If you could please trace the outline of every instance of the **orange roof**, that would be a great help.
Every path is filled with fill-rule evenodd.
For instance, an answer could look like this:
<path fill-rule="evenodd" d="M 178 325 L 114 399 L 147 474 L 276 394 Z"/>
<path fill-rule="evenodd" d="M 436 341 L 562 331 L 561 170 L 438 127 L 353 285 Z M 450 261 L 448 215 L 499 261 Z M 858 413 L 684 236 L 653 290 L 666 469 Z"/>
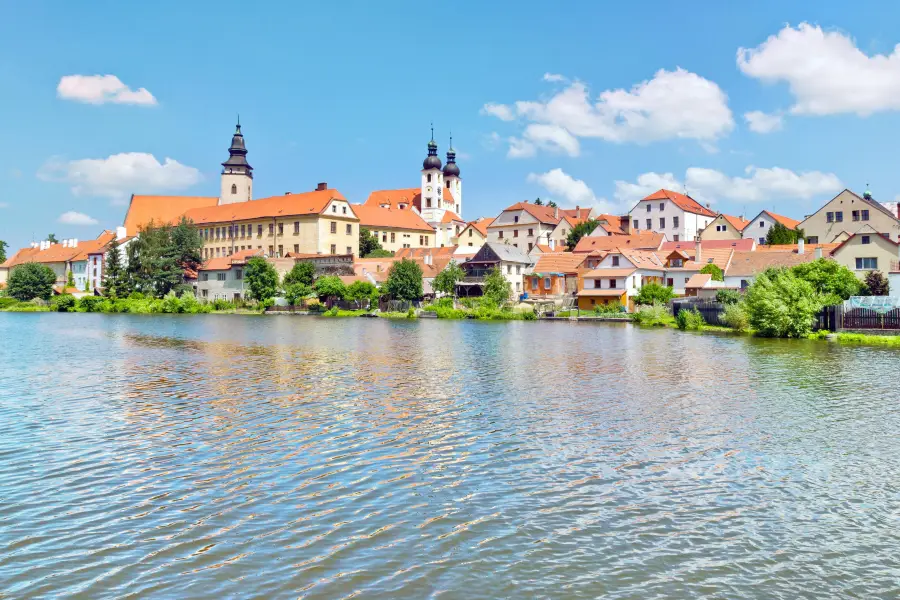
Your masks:
<path fill-rule="evenodd" d="M 756 250 L 760 252 L 796 252 L 799 248 L 798 244 L 783 244 L 781 245 L 758 245 Z M 811 244 L 804 244 L 804 252 L 813 252 L 820 247 L 825 255 L 831 252 L 841 245 L 841 243 L 833 243 Z"/>
<path fill-rule="evenodd" d="M 271 217 L 280 217 L 319 214 L 325 211 L 332 199 L 347 201 L 337 189 L 325 189 L 295 194 L 291 193 L 262 199 L 193 209 L 186 212 L 185 216 L 198 225 Z"/>
<path fill-rule="evenodd" d="M 442 218 L 441 223 L 464 222 L 462 218 L 461 218 L 453 212 L 448 210 L 444 214 Z"/>
<path fill-rule="evenodd" d="M 664 261 L 654 251 L 642 249 L 624 248 L 617 248 L 609 253 L 618 253 L 627 259 L 636 267 L 641 268 L 655 269 L 658 270 L 664 268 Z"/>
<path fill-rule="evenodd" d="M 231 255 L 224 257 L 217 257 L 207 260 L 199 269 L 200 271 L 219 270 L 229 270 L 232 265 L 241 265 L 246 263 L 248 259 L 254 256 L 263 256 L 263 249 L 248 249 L 235 252 Z"/>
<path fill-rule="evenodd" d="M 487 228 L 493 220 L 493 218 L 485 217 L 481 217 L 478 219 L 467 223 L 467 227 L 472 227 L 479 232 L 483 236 L 487 237 Z"/>
<path fill-rule="evenodd" d="M 733 248 L 705 248 L 705 244 L 702 244 L 700 260 L 696 262 L 696 257 L 692 260 L 687 261 L 680 269 L 685 270 L 699 270 L 708 264 L 714 264 L 724 271 L 728 266 L 732 257 L 734 250 Z"/>
<path fill-rule="evenodd" d="M 684 211 L 702 215 L 715 217 L 716 213 L 705 207 L 692 198 L 688 196 L 670 190 L 660 189 L 641 200 L 669 200 Z"/>
<path fill-rule="evenodd" d="M 88 252 L 96 252 L 100 250 L 114 238 L 115 234 L 105 230 L 94 240 L 79 241 L 77 246 L 65 246 L 61 243 L 55 243 L 45 250 L 30 247 L 21 249 L 3 263 L 0 267 L 9 268 L 29 262 L 37 262 L 43 264 L 65 262 L 76 260 L 86 260 Z"/>
<path fill-rule="evenodd" d="M 773 213 L 770 211 L 765 210 L 761 212 L 767 214 L 768 214 L 771 218 L 780 223 L 789 229 L 795 229 L 802 221 L 797 220 L 781 215 Z"/>
<path fill-rule="evenodd" d="M 358 205 L 351 205 L 354 212 L 360 220 L 360 225 L 369 228 L 391 228 L 423 231 L 434 233 L 434 228 L 427 224 L 417 212 L 408 209 L 390 208 L 382 208 L 376 205 Z"/>
<path fill-rule="evenodd" d="M 585 254 L 577 254 L 570 252 L 549 252 L 540 255 L 534 268 L 535 273 L 575 273 L 587 257 Z"/>
<path fill-rule="evenodd" d="M 742 231 L 746 226 L 750 224 L 750 221 L 746 220 L 741 217 L 729 215 L 722 213 L 718 216 L 720 216 L 724 219 L 738 231 Z"/>
<path fill-rule="evenodd" d="M 89 254 L 98 254 L 105 253 L 106 249 L 109 244 L 115 237 L 115 233 L 108 231 L 104 231 L 96 240 L 87 240 L 84 242 L 79 242 L 78 247 L 79 252 L 69 260 L 76 261 L 87 260 Z"/>
<path fill-rule="evenodd" d="M 706 286 L 712 279 L 712 275 L 706 274 L 697 273 L 697 274 L 692 275 L 686 283 L 684 288 L 702 288 Z"/>
<path fill-rule="evenodd" d="M 543 205 L 536 205 L 529 202 L 519 202 L 504 209 L 503 212 L 517 210 L 523 210 L 529 213 L 541 223 L 559 224 L 560 218 L 555 216 L 555 211 L 554 207 Z"/>
<path fill-rule="evenodd" d="M 397 250 L 394 255 L 395 258 L 413 258 L 422 257 L 426 255 L 430 255 L 434 257 L 441 257 L 446 256 L 451 257 L 454 253 L 458 246 L 435 247 L 403 248 Z"/>
<path fill-rule="evenodd" d="M 546 244 L 535 244 L 531 251 L 537 250 L 541 253 L 550 253 L 554 252 L 554 248 L 552 248 Z M 564 247 L 566 244 L 560 244 L 560 247 Z"/>
<path fill-rule="evenodd" d="M 127 231 L 133 234 L 138 232 L 151 221 L 157 224 L 175 224 L 184 213 L 191 209 L 216 206 L 219 198 L 213 197 L 167 196 L 132 195 L 128 210 L 123 224 Z"/>
<path fill-rule="evenodd" d="M 582 238 L 573 250 L 575 252 L 589 252 L 593 250 L 607 251 L 619 248 L 659 249 L 665 238 L 663 233 L 649 232 L 633 235 L 595 236 L 586 236 Z"/>
<path fill-rule="evenodd" d="M 577 207 L 573 209 L 559 209 L 559 213 L 561 217 L 566 217 L 570 220 L 575 222 L 576 224 L 590 219 L 591 209 Z"/>
<path fill-rule="evenodd" d="M 364 204 L 368 206 L 386 206 L 399 209 L 399 205 L 403 204 L 407 205 L 407 209 L 413 207 L 421 211 L 421 188 L 403 188 L 405 189 L 385 190 L 372 191 Z M 455 203 L 450 189 L 443 189 L 443 197 L 450 200 L 451 204 Z"/>
<path fill-rule="evenodd" d="M 729 267 L 726 271 L 727 276 L 754 276 L 771 267 L 790 267 L 814 260 L 814 252 L 804 252 L 804 254 L 798 254 L 794 252 L 735 252 L 731 260 Z"/>
<path fill-rule="evenodd" d="M 636 268 L 597 268 L 599 269 L 594 269 L 584 274 L 584 278 L 595 278 L 610 277 L 614 278 L 619 277 L 625 277 L 629 276 L 637 270 Z"/>
<path fill-rule="evenodd" d="M 707 249 L 718 248 L 732 248 L 738 251 L 750 251 L 754 249 L 756 241 L 751 238 L 745 238 L 737 240 L 704 240 L 701 244 L 701 253 Z M 692 257 L 695 253 L 696 245 L 695 241 L 668 241 L 663 243 L 660 249 L 664 251 L 679 250 L 687 251 Z"/>
<path fill-rule="evenodd" d="M 599 222 L 606 221 L 610 226 L 621 229 L 625 226 L 627 226 L 630 218 L 628 215 L 622 216 L 613 215 L 609 214 L 600 214 L 594 219 Z"/>
<path fill-rule="evenodd" d="M 591 288 L 589 289 L 582 289 L 576 293 L 576 297 L 620 297 L 625 294 L 626 290 L 624 289 L 607 289 Z"/>

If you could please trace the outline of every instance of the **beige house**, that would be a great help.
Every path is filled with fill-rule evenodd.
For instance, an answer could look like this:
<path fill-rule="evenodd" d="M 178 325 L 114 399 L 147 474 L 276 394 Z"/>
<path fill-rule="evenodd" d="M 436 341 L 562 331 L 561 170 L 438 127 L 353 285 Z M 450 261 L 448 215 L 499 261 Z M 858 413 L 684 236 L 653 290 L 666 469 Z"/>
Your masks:
<path fill-rule="evenodd" d="M 751 222 L 739 217 L 721 213 L 700 232 L 700 238 L 702 241 L 721 240 L 738 240 L 742 239 L 742 232 Z"/>
<path fill-rule="evenodd" d="M 559 209 L 554 206 L 554 216 L 559 216 L 559 221 L 557 225 L 550 234 L 548 240 L 547 244 L 555 248 L 565 248 L 569 233 L 579 224 L 593 218 L 595 212 L 591 209 L 578 207 L 574 209 Z"/>
<path fill-rule="evenodd" d="M 830 243 L 843 240 L 858 232 L 867 226 L 879 233 L 889 235 L 890 239 L 895 241 L 900 240 L 900 221 L 895 214 L 874 200 L 868 191 L 861 197 L 850 190 L 845 189 L 816 212 L 806 218 L 799 226 L 804 232 L 808 243 Z"/>
<path fill-rule="evenodd" d="M 506 208 L 500 214 L 487 228 L 487 243 L 507 244 L 529 253 L 536 244 L 549 244 L 549 239 L 557 227 L 560 221 L 559 211 L 550 206 L 536 205 L 526 201 L 517 203 Z"/>
<path fill-rule="evenodd" d="M 352 205 L 353 211 L 359 219 L 360 226 L 368 229 L 378 240 L 384 249 L 393 252 L 403 248 L 411 248 L 432 247 L 435 242 L 435 229 L 423 220 L 421 216 L 414 210 L 389 207 L 385 208 L 375 205 Z"/>
<path fill-rule="evenodd" d="M 851 236 L 832 251 L 831 255 L 834 260 L 850 269 L 862 280 L 869 271 L 877 270 L 886 274 L 900 271 L 900 244 L 877 232 L 872 227 L 866 227 Z"/>
<path fill-rule="evenodd" d="M 468 222 L 460 232 L 456 239 L 456 244 L 458 247 L 473 248 L 472 253 L 476 252 L 487 240 L 487 228 L 494 219 L 486 217 L 482 217 L 476 220 Z"/>
<path fill-rule="evenodd" d="M 359 221 L 348 201 L 336 190 L 328 189 L 326 184 L 320 184 L 316 191 L 272 197 L 258 200 L 188 210 L 185 215 L 200 232 L 204 242 L 203 259 L 229 256 L 237 252 L 254 249 L 262 250 L 269 257 L 283 257 L 286 253 L 333 254 L 358 254 Z"/>

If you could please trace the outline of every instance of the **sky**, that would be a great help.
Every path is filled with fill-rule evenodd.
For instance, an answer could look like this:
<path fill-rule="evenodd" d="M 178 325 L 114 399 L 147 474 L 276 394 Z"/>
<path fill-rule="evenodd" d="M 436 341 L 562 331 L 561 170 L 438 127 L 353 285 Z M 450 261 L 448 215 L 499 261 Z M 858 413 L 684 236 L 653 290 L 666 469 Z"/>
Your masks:
<path fill-rule="evenodd" d="M 894 201 L 900 193 L 896 142 L 900 121 L 900 5 L 890 2 L 755 2 L 742 9 L 729 2 L 563 3 L 561 8 L 544 2 L 356 2 L 160 2 L 10 3 L 0 25 L 0 237 L 14 249 L 47 237 L 87 239 L 122 223 L 130 194 L 219 195 L 219 173 L 239 114 L 254 173 L 254 197 L 306 191 L 325 181 L 353 202 L 364 202 L 371 190 L 417 187 L 432 123 L 443 160 L 451 130 L 463 181 L 463 219 L 491 216 L 520 200 L 553 199 L 563 206 L 594 206 L 605 212 L 627 212 L 638 199 L 662 187 L 688 193 L 718 211 L 750 217 L 765 209 L 801 219 L 846 187 L 862 193 L 868 184 L 877 201 Z"/>

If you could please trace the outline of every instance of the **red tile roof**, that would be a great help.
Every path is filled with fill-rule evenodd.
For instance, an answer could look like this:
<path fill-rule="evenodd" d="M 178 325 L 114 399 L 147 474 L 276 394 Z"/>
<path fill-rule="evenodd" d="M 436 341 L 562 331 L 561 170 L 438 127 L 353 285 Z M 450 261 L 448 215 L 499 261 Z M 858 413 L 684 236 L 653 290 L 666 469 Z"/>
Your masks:
<path fill-rule="evenodd" d="M 715 217 L 716 213 L 705 207 L 692 198 L 688 196 L 670 190 L 660 189 L 641 200 L 663 200 L 668 199 L 684 211 L 707 216 Z"/>
<path fill-rule="evenodd" d="M 471 226 L 484 236 L 487 237 L 487 228 L 493 220 L 493 218 L 486 217 L 482 217 L 478 219 L 467 223 L 467 227 Z"/>
<path fill-rule="evenodd" d="M 254 256 L 263 256 L 263 251 L 260 249 L 250 249 L 238 251 L 226 257 L 216 257 L 208 260 L 199 267 L 199 271 L 222 270 L 229 270 L 232 265 L 241 265 L 246 264 L 247 260 Z"/>
<path fill-rule="evenodd" d="M 364 204 L 368 206 L 376 206 L 378 207 L 386 205 L 392 208 L 399 208 L 400 203 L 407 205 L 407 209 L 414 207 L 420 211 L 422 210 L 421 201 L 421 188 L 404 188 L 402 189 L 372 191 Z M 450 189 L 444 189 L 443 194 L 443 198 L 451 200 L 450 204 L 455 202 Z"/>
<path fill-rule="evenodd" d="M 738 251 L 750 251 L 754 249 L 755 245 L 755 240 L 748 238 L 737 240 L 703 240 L 701 246 L 701 253 L 703 249 L 728 248 L 732 248 Z M 678 250 L 686 250 L 692 257 L 695 252 L 696 242 L 692 241 L 669 241 L 662 244 L 661 250 L 665 251 Z"/>
<path fill-rule="evenodd" d="M 138 195 L 132 195 L 128 210 L 123 224 L 128 232 L 135 234 L 152 221 L 159 225 L 176 223 L 185 212 L 192 209 L 217 206 L 218 202 L 218 197 L 166 196 Z"/>
<path fill-rule="evenodd" d="M 544 205 L 538 205 L 528 202 L 519 202 L 504 209 L 503 212 L 509 211 L 522 210 L 527 212 L 541 223 L 558 224 L 561 218 L 554 215 L 556 208 Z"/>
<path fill-rule="evenodd" d="M 463 219 L 451 211 L 447 210 L 444 214 L 442 218 L 441 223 L 461 222 L 464 223 Z"/>
<path fill-rule="evenodd" d="M 455 246 L 436 247 L 402 248 L 397 250 L 394 255 L 395 258 L 416 258 L 428 255 L 435 257 L 452 257 L 458 247 L 454 245 Z"/>
<path fill-rule="evenodd" d="M 743 231 L 744 228 L 752 222 L 746 220 L 741 217 L 737 216 L 729 215 L 722 213 L 719 215 L 722 217 L 738 231 Z"/>
<path fill-rule="evenodd" d="M 346 201 L 343 195 L 335 189 L 314 190 L 315 191 L 277 196 L 245 202 L 241 202 L 188 210 L 184 215 L 198 225 L 217 223 L 227 223 L 233 221 L 273 217 L 283 217 L 316 214 L 322 213 L 333 199 Z M 351 217 L 355 215 L 349 214 L 345 216 Z"/>
<path fill-rule="evenodd" d="M 549 252 L 540 255 L 538 258 L 534 268 L 534 273 L 576 273 L 588 256 L 584 254 L 576 254 L 572 252 Z"/>
<path fill-rule="evenodd" d="M 434 233 L 434 228 L 427 224 L 417 212 L 409 209 L 389 208 L 382 208 L 377 205 L 364 204 L 366 205 L 352 205 L 352 209 L 360 220 L 360 225 L 369 228 L 390 228 L 421 231 Z"/>
<path fill-rule="evenodd" d="M 789 229 L 795 229 L 802 221 L 797 220 L 765 210 L 761 212 L 768 214 L 771 218 L 780 223 Z"/>
<path fill-rule="evenodd" d="M 790 267 L 814 260 L 814 252 L 804 252 L 804 254 L 798 254 L 794 252 L 735 252 L 731 260 L 729 267 L 725 272 L 727 276 L 754 276 L 771 267 Z"/>
<path fill-rule="evenodd" d="M 657 250 L 665 239 L 664 234 L 653 232 L 639 234 L 631 235 L 597 236 L 586 236 L 582 238 L 573 250 L 575 252 L 589 252 L 593 250 L 609 251 L 618 248 L 633 248 Z"/>
<path fill-rule="evenodd" d="M 69 262 L 75 260 L 86 260 L 88 252 L 96 252 L 103 248 L 116 236 L 108 231 L 104 231 L 94 240 L 79 241 L 77 246 L 65 246 L 61 243 L 55 243 L 45 250 L 30 247 L 21 249 L 3 263 L 0 267 L 9 268 L 29 262 L 36 262 L 44 264 Z"/>

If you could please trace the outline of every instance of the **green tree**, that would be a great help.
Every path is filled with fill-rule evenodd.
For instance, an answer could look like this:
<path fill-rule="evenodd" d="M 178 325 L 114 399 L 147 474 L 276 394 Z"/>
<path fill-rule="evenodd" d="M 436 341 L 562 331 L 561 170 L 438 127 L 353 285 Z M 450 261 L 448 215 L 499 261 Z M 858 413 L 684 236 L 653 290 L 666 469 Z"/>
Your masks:
<path fill-rule="evenodd" d="M 129 293 L 126 273 L 122 261 L 122 252 L 118 240 L 113 239 L 108 246 L 103 269 L 103 276 L 101 284 L 105 295 L 110 298 L 123 298 L 127 297 Z"/>
<path fill-rule="evenodd" d="M 35 298 L 47 300 L 51 297 L 56 280 L 56 276 L 52 269 L 39 263 L 26 263 L 15 268 L 10 275 L 7 284 L 8 295 L 20 301 L 29 301 Z"/>
<path fill-rule="evenodd" d="M 290 272 L 285 275 L 283 281 L 283 285 L 286 289 L 290 285 L 300 283 L 308 286 L 312 286 L 315 278 L 315 265 L 309 261 L 296 262 Z"/>
<path fill-rule="evenodd" d="M 716 265 L 712 263 L 708 263 L 698 272 L 701 274 L 708 274 L 712 276 L 712 280 L 719 281 L 724 281 L 724 274 L 721 268 Z"/>
<path fill-rule="evenodd" d="M 274 298 L 278 294 L 279 278 L 278 274 L 273 265 L 268 262 L 263 257 L 257 256 L 249 259 L 245 267 L 243 276 L 248 287 L 251 297 L 259 302 L 265 302 Z"/>
<path fill-rule="evenodd" d="M 765 241 L 767 245 L 796 244 L 800 238 L 804 237 L 803 231 L 799 229 L 790 229 L 781 223 L 777 222 L 768 230 Z"/>
<path fill-rule="evenodd" d="M 544 204 L 539 196 L 534 202 L 534 204 L 538 206 L 542 206 Z"/>
<path fill-rule="evenodd" d="M 369 229 L 364 227 L 360 227 L 359 234 L 359 256 L 364 258 L 373 257 L 372 253 L 377 251 L 386 252 L 381 245 L 377 237 L 371 233 Z"/>
<path fill-rule="evenodd" d="M 548 202 L 547 206 L 548 206 L 552 208 L 556 208 L 557 206 L 556 202 L 552 200 Z"/>
<path fill-rule="evenodd" d="M 798 277 L 810 283 L 817 293 L 832 297 L 826 300 L 828 304 L 836 304 L 860 293 L 862 285 L 854 273 L 844 266 L 831 259 L 822 258 L 811 262 L 801 264 L 792 268 L 793 273 Z"/>
<path fill-rule="evenodd" d="M 183 284 L 185 269 L 195 270 L 199 267 L 201 260 L 202 237 L 187 219 L 182 218 L 177 225 L 156 225 L 152 222 L 142 229 L 139 236 L 129 244 L 127 249 L 128 261 L 127 273 L 130 287 L 139 292 L 159 297 L 163 297 Z"/>
<path fill-rule="evenodd" d="M 7 259 L 6 250 L 8 248 L 8 244 L 4 241 L 0 239 L 0 263 L 4 263 Z"/>
<path fill-rule="evenodd" d="M 414 261 L 406 259 L 394 263 L 389 270 L 387 279 L 384 285 L 384 291 L 394 299 L 411 301 L 423 297 L 423 273 L 421 267 Z"/>
<path fill-rule="evenodd" d="M 455 260 L 451 260 L 443 270 L 435 276 L 432 286 L 435 291 L 448 295 L 452 295 L 455 297 L 457 284 L 465 275 L 464 271 Z"/>
<path fill-rule="evenodd" d="M 816 315 L 821 310 L 823 296 L 817 293 L 813 284 L 797 275 L 792 269 L 771 269 L 759 274 L 746 293 L 744 303 L 750 324 L 761 335 L 771 337 L 802 337 L 811 332 Z"/>
<path fill-rule="evenodd" d="M 378 296 L 378 290 L 376 286 L 370 282 L 366 281 L 356 281 L 346 288 L 345 299 L 356 302 L 360 308 L 364 300 L 377 300 Z"/>
<path fill-rule="evenodd" d="M 740 291 L 733 289 L 719 289 L 716 294 L 716 301 L 722 304 L 728 305 L 740 303 L 742 297 Z"/>
<path fill-rule="evenodd" d="M 640 305 L 666 304 L 675 297 L 675 295 L 672 287 L 664 286 L 658 283 L 650 282 L 645 284 L 640 288 L 639 292 L 634 298 L 635 304 Z"/>
<path fill-rule="evenodd" d="M 330 298 L 343 299 L 346 293 L 347 289 L 340 277 L 333 275 L 319 277 L 316 281 L 313 287 L 320 299 L 326 299 Z"/>
<path fill-rule="evenodd" d="M 568 232 L 566 243 L 569 251 L 572 251 L 578 243 L 582 237 L 590 235 L 597 226 L 597 221 L 594 219 L 589 219 L 578 224 Z"/>
<path fill-rule="evenodd" d="M 50 243 L 58 243 L 58 239 L 56 238 L 55 234 L 51 233 L 52 234 L 48 234 L 47 239 Z"/>
<path fill-rule="evenodd" d="M 512 294 L 512 288 L 511 284 L 504 276 L 500 268 L 496 267 L 488 271 L 484 277 L 483 284 L 483 297 L 498 305 L 502 304 L 508 301 Z"/>
<path fill-rule="evenodd" d="M 365 258 L 386 258 L 393 257 L 394 253 L 390 251 L 383 249 L 377 249 L 370 252 Z"/>
<path fill-rule="evenodd" d="M 75 287 L 74 272 L 70 269 L 68 269 L 67 272 L 66 288 L 68 288 Z"/>
<path fill-rule="evenodd" d="M 868 296 L 887 296 L 890 292 L 889 282 L 882 272 L 877 270 L 873 270 L 868 272 L 865 277 L 864 290 Z"/>
<path fill-rule="evenodd" d="M 296 306 L 303 300 L 314 294 L 312 286 L 302 283 L 293 283 L 284 286 L 285 298 L 289 305 Z"/>

